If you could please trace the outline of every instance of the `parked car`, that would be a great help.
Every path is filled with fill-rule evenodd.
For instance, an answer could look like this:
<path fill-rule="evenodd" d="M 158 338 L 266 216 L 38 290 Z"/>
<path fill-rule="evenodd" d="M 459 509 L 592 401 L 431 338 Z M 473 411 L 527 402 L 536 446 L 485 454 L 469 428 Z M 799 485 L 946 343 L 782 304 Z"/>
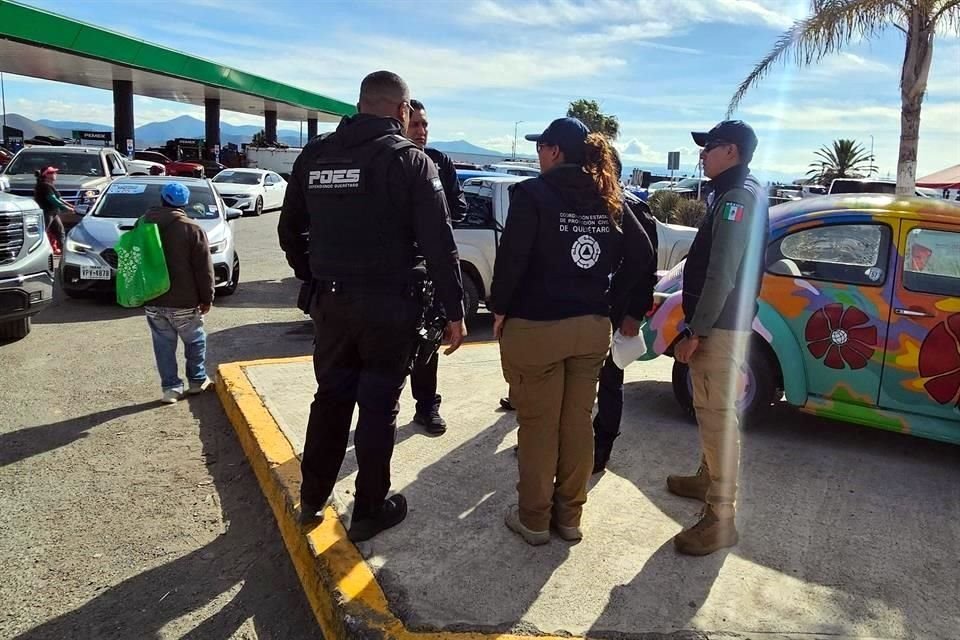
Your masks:
<path fill-rule="evenodd" d="M 858 193 L 875 194 L 885 194 L 892 195 L 896 193 L 896 182 L 891 180 L 875 179 L 843 178 L 836 178 L 831 182 L 828 193 L 832 195 L 837 194 L 854 194 Z M 916 197 L 931 198 L 940 198 L 939 190 L 916 187 L 915 192 Z"/>
<path fill-rule="evenodd" d="M 0 177 L 9 183 L 8 191 L 13 194 L 32 198 L 36 182 L 35 171 L 51 166 L 59 169 L 56 186 L 63 200 L 75 206 L 76 213 L 63 212 L 59 215 L 66 229 L 78 223 L 82 215 L 95 205 L 103 192 L 116 177 L 127 175 L 124 157 L 111 148 L 72 146 L 36 146 L 22 148 L 6 167 Z"/>
<path fill-rule="evenodd" d="M 166 175 L 166 167 L 161 163 L 145 160 L 135 160 L 125 159 L 125 165 L 128 175 L 148 175 L 161 176 Z"/>
<path fill-rule="evenodd" d="M 540 175 L 540 168 L 531 164 L 523 163 L 518 163 L 506 162 L 487 165 L 483 168 L 496 173 L 526 177 L 536 177 Z"/>
<path fill-rule="evenodd" d="M 79 297 L 92 293 L 114 293 L 117 256 L 114 247 L 121 234 L 131 229 L 139 217 L 161 202 L 160 191 L 165 184 L 171 181 L 170 177 L 128 177 L 115 180 L 97 204 L 67 236 L 60 266 L 60 277 L 64 292 L 71 297 Z M 184 208 L 190 218 L 198 222 L 207 235 L 213 260 L 217 295 L 232 295 L 238 287 L 240 275 L 240 259 L 236 249 L 232 221 L 242 215 L 241 210 L 226 207 L 209 180 L 203 179 L 176 177 L 176 181 L 182 182 L 190 188 L 191 200 Z"/>
<path fill-rule="evenodd" d="M 43 214 L 33 199 L 0 193 L 0 340 L 24 338 L 31 331 L 31 318 L 51 303 L 53 297 L 54 267 L 52 250 L 45 231 Z"/>
<path fill-rule="evenodd" d="M 799 200 L 772 208 L 762 287 L 738 407 L 748 415 L 757 414 L 784 395 L 787 402 L 808 413 L 960 444 L 960 205 L 937 200 L 877 195 L 857 196 L 843 195 Z M 671 353 L 683 324 L 681 263 L 657 285 L 655 311 L 642 328 L 650 349 L 645 359 Z M 673 364 L 673 392 L 682 406 L 691 409 L 691 389 L 687 365 Z"/>
<path fill-rule="evenodd" d="M 501 173 L 481 170 L 467 169 L 457 169 L 457 177 L 461 187 L 465 181 L 471 178 L 482 177 L 491 177 L 504 175 Z"/>
<path fill-rule="evenodd" d="M 529 178 L 516 176 L 499 175 L 471 178 L 462 183 L 468 207 L 464 220 L 454 224 L 454 234 L 460 257 L 463 278 L 465 309 L 468 317 L 475 315 L 480 304 L 489 298 L 497 249 L 508 214 L 512 186 Z M 685 257 L 696 232 L 694 228 L 666 224 L 656 221 L 658 234 L 658 269 L 667 270 Z"/>
<path fill-rule="evenodd" d="M 197 162 L 175 161 L 159 151 L 147 150 L 143 150 L 134 152 L 134 159 L 154 162 L 164 165 L 167 175 L 174 176 L 204 177 L 205 174 L 203 165 Z"/>
<path fill-rule="evenodd" d="M 282 206 L 287 186 L 287 182 L 275 172 L 258 169 L 226 169 L 215 176 L 211 183 L 223 199 L 226 205 L 257 216 L 266 210 L 278 209 Z"/>

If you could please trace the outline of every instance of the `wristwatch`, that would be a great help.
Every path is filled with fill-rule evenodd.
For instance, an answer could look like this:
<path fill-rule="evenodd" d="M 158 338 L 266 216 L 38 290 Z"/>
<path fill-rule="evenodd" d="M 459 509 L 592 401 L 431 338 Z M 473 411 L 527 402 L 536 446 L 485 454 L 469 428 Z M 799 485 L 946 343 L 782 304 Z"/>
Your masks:
<path fill-rule="evenodd" d="M 685 326 L 681 332 L 680 331 L 680 335 L 684 338 L 691 338 L 695 337 L 695 335 L 692 331 L 689 326 Z"/>

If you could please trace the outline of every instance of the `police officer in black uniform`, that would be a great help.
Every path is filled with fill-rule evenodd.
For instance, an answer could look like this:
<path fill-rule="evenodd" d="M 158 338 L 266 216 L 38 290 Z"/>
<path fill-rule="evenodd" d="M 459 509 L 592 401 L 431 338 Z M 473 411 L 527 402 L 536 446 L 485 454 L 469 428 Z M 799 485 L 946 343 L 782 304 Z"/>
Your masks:
<path fill-rule="evenodd" d="M 624 189 L 625 205 L 634 215 L 649 239 L 652 249 L 652 255 L 642 267 L 642 279 L 646 285 L 635 294 L 631 287 L 638 274 L 628 272 L 622 268 L 613 275 L 609 292 L 611 322 L 614 330 L 625 326 L 630 333 L 639 332 L 640 322 L 653 303 L 653 291 L 656 284 L 656 272 L 658 248 L 657 226 L 648 205 Z M 594 459 L 593 474 L 599 473 L 605 469 L 612 453 L 614 441 L 620 434 L 623 406 L 624 371 L 615 364 L 611 352 L 605 360 L 600 372 L 597 399 L 597 412 L 593 420 L 594 436 Z M 618 176 L 622 176 L 622 163 L 616 155 L 616 167 Z M 633 295 L 640 295 L 642 299 L 632 300 Z"/>
<path fill-rule="evenodd" d="M 417 255 L 426 257 L 426 269 L 449 318 L 446 329 L 447 355 L 457 349 L 465 336 L 459 263 L 442 186 L 434 163 L 404 136 L 410 110 L 408 85 L 393 72 L 379 71 L 368 75 L 361 84 L 358 115 L 344 118 L 334 133 L 313 139 L 298 157 L 290 177 L 278 229 L 281 246 L 297 277 L 311 282 L 310 312 L 315 326 L 314 368 L 318 387 L 311 407 L 302 462 L 301 521 L 308 524 L 320 518 L 334 487 L 346 450 L 354 408 L 359 404 L 359 416 L 354 441 L 358 465 L 355 499 L 349 535 L 353 541 L 364 541 L 404 520 L 408 508 L 400 493 L 387 499 L 399 396 L 409 369 L 416 327 L 422 313 L 417 282 L 425 278 Z"/>
<path fill-rule="evenodd" d="M 427 147 L 429 122 L 423 103 L 417 100 L 411 100 L 411 116 L 407 131 L 407 137 L 419 147 L 436 164 L 446 198 L 451 219 L 455 222 L 462 221 L 466 214 L 467 204 L 453 161 L 444 153 L 436 149 Z M 423 426 L 429 434 L 438 436 L 446 432 L 446 423 L 439 413 L 442 397 L 437 393 L 439 357 L 435 355 L 428 360 L 418 357 L 411 372 L 411 391 L 416 403 L 414 422 Z M 441 315 L 443 311 L 438 301 L 434 301 L 438 311 Z"/>

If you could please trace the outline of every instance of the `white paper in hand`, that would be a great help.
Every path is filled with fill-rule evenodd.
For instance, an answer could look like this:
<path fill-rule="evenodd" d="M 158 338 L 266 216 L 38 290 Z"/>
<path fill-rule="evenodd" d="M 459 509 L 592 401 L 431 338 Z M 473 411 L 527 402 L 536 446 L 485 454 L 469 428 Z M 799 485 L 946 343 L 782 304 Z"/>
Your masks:
<path fill-rule="evenodd" d="M 613 360 L 617 367 L 623 369 L 636 360 L 646 354 L 647 348 L 642 331 L 636 337 L 626 337 L 618 330 L 614 333 L 612 347 L 612 354 Z"/>

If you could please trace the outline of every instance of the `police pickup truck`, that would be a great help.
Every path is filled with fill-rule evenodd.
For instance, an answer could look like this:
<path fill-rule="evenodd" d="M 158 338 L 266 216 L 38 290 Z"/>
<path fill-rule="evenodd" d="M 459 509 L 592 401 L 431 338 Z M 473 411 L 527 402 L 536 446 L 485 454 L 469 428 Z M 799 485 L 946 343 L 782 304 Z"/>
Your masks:
<path fill-rule="evenodd" d="M 468 178 L 462 186 L 467 202 L 467 212 L 463 222 L 454 223 L 454 234 L 460 258 L 463 277 L 465 311 L 468 318 L 476 314 L 481 303 L 489 299 L 497 250 L 509 209 L 511 189 L 513 185 L 530 178 L 510 175 Z M 658 248 L 658 272 L 666 272 L 685 257 L 696 233 L 695 228 L 657 222 Z M 637 199 L 631 194 L 626 194 L 629 199 Z"/>

